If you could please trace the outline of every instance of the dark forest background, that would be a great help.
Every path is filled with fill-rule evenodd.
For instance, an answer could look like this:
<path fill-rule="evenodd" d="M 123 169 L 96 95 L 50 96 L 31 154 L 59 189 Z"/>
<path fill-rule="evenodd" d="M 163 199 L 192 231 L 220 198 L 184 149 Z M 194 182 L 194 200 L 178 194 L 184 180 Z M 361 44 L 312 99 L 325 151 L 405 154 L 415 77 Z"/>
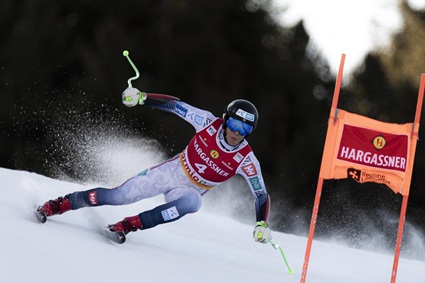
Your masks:
<path fill-rule="evenodd" d="M 220 116 L 227 103 L 236 98 L 244 98 L 254 102 L 260 113 L 259 126 L 249 140 L 259 160 L 272 198 L 274 229 L 290 233 L 306 233 L 309 224 L 335 82 L 326 60 L 311 41 L 302 21 L 291 27 L 278 26 L 272 17 L 277 11 L 270 11 L 270 0 L 247 1 L 243 0 L 223 1 L 196 0 L 154 1 L 99 1 L 91 0 L 69 1 L 34 1 L 0 0 L 0 167 L 25 170 L 56 177 L 58 169 L 78 181 L 87 177 L 68 162 L 71 154 L 53 127 L 90 123 L 94 127 L 128 127 L 130 132 L 156 139 L 170 157 L 182 150 L 193 134 L 193 130 L 180 119 L 146 108 L 131 112 L 121 104 L 121 93 L 127 86 L 127 79 L 135 74 L 121 53 L 126 49 L 142 74 L 132 85 L 144 91 L 174 95 L 191 104 Z M 405 25 L 393 36 L 391 46 L 383 50 L 375 50 L 367 55 L 362 65 L 351 75 L 341 91 L 339 107 L 383 121 L 401 123 L 413 122 L 421 72 L 425 72 L 425 11 L 414 11 L 404 1 L 399 2 Z M 348 180 L 325 181 L 316 233 L 321 238 L 337 232 L 357 243 L 359 238 L 367 238 L 371 226 L 379 230 L 390 247 L 395 242 L 401 197 L 383 186 L 375 184 L 358 184 Z M 425 147 L 421 128 L 406 220 L 423 234 L 425 209 L 425 181 L 421 176 L 425 169 Z"/>

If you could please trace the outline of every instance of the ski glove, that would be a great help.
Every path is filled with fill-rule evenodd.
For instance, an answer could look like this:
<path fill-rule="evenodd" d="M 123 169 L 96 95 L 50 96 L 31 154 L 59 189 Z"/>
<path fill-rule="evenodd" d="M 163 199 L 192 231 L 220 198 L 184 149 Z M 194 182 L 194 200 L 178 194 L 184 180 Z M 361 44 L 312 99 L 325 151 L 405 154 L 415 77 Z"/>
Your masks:
<path fill-rule="evenodd" d="M 146 93 L 142 92 L 141 93 L 138 89 L 131 87 L 127 87 L 129 88 L 125 89 L 122 95 L 122 101 L 125 106 L 129 107 L 133 107 L 137 105 L 138 104 L 143 105 L 147 97 Z"/>
<path fill-rule="evenodd" d="M 271 234 L 271 230 L 268 228 L 268 224 L 264 221 L 259 221 L 261 222 L 257 222 L 257 226 L 254 228 L 253 235 L 255 241 L 257 242 L 264 243 L 268 243 L 272 238 Z"/>

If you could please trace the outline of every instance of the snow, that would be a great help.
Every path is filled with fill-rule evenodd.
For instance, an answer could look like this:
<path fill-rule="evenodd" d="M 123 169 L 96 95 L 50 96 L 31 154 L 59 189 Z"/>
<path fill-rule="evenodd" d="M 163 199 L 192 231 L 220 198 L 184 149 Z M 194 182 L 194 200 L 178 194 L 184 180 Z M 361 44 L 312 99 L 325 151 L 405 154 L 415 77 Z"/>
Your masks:
<path fill-rule="evenodd" d="M 251 233 L 253 227 L 237 221 L 222 213 L 215 213 L 211 207 L 185 217 L 178 221 L 147 230 L 129 234 L 126 243 L 119 245 L 111 242 L 106 236 L 104 226 L 153 207 L 162 202 L 161 198 L 145 200 L 128 206 L 87 208 L 69 212 L 59 216 L 50 217 L 45 224 L 38 223 L 33 212 L 35 205 L 73 191 L 87 189 L 93 186 L 57 180 L 34 173 L 0 168 L 2 187 L 0 194 L 0 213 L 2 217 L 0 248 L 1 252 L 0 277 L 2 282 L 113 282 L 247 282 L 300 282 L 307 238 L 275 232 L 272 239 L 282 247 L 293 273 L 289 274 L 279 251 L 268 244 L 260 244 L 253 241 Z M 393 260 L 393 255 L 354 249 L 328 242 L 314 240 L 306 282 L 333 283 L 390 282 Z M 425 262 L 402 258 L 399 263 L 397 283 L 423 283 L 425 275 Z"/>

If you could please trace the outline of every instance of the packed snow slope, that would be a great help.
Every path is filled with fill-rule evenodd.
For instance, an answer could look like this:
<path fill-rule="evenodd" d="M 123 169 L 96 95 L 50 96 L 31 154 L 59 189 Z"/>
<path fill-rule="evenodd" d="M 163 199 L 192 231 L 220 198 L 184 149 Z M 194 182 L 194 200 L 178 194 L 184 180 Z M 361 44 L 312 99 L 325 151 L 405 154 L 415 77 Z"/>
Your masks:
<path fill-rule="evenodd" d="M 104 225 L 153 207 L 162 201 L 160 197 L 126 206 L 87 208 L 52 217 L 44 224 L 38 223 L 33 212 L 35 205 L 64 194 L 78 190 L 88 189 L 90 185 L 61 181 L 33 173 L 0 168 L 2 187 L 0 191 L 0 249 L 1 253 L 0 274 L 1 282 L 9 283 L 80 282 L 170 282 L 178 283 L 257 282 L 299 282 L 302 268 L 307 238 L 274 232 L 274 243 L 281 245 L 294 273 L 289 275 L 280 252 L 268 244 L 260 244 L 253 241 L 251 233 L 253 227 L 236 221 L 225 215 L 213 213 L 211 209 L 206 209 L 175 222 L 148 230 L 129 234 L 127 242 L 121 245 L 113 243 L 106 237 Z M 374 283 L 389 282 L 394 256 L 353 249 L 321 241 L 314 241 L 306 282 L 327 283 Z M 425 262 L 406 259 L 401 257 L 397 278 L 397 283 L 422 283 L 425 279 Z"/>

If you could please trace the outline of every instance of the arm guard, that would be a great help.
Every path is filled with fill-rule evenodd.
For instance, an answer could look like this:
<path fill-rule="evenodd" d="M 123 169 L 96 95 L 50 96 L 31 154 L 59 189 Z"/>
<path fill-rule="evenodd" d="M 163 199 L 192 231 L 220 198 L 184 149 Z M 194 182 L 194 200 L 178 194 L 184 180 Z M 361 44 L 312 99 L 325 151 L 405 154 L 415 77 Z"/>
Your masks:
<path fill-rule="evenodd" d="M 267 223 L 268 222 L 270 207 L 271 202 L 270 197 L 268 194 L 266 200 L 261 205 L 260 203 L 260 199 L 256 200 L 258 201 L 258 204 L 256 206 L 257 222 L 264 221 Z"/>
<path fill-rule="evenodd" d="M 180 101 L 180 99 L 176 97 L 168 95 L 163 94 L 147 93 L 146 94 L 146 99 L 144 103 L 145 104 L 155 108 L 167 111 L 167 110 L 170 111 L 174 109 L 175 107 L 175 101 Z"/>

